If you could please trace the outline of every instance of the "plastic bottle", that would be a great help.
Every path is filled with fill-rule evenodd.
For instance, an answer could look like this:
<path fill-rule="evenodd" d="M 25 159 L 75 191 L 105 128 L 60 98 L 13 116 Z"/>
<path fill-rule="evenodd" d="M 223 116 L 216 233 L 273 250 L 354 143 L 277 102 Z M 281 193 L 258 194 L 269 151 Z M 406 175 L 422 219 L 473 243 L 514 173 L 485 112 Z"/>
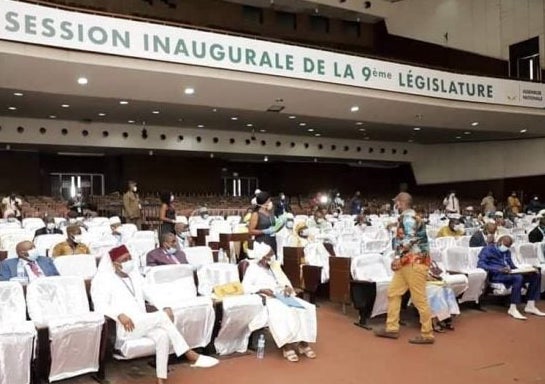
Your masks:
<path fill-rule="evenodd" d="M 25 268 L 22 262 L 19 261 L 17 264 L 17 277 L 20 279 L 24 279 L 26 278 L 25 273 Z"/>
<path fill-rule="evenodd" d="M 234 251 L 235 250 L 231 250 L 230 253 L 230 263 L 233 264 L 237 264 L 236 255 Z"/>
<path fill-rule="evenodd" d="M 219 263 L 223 263 L 225 262 L 225 258 L 224 251 L 221 247 L 218 252 L 218 261 Z"/>
<path fill-rule="evenodd" d="M 265 348 L 265 339 L 264 334 L 260 334 L 257 344 L 257 351 L 256 355 L 258 359 L 262 359 L 264 358 Z"/>

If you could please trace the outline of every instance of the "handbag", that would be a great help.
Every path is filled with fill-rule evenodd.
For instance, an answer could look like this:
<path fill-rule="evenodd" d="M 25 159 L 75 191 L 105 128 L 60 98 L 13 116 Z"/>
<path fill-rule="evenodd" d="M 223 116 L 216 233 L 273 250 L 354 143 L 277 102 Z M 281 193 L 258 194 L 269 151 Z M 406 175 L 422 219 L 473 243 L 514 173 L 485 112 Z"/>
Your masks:
<path fill-rule="evenodd" d="M 440 276 L 443 272 L 443 271 L 438 265 L 435 261 L 432 260 L 429 266 L 429 274 L 431 278 L 435 280 L 441 281 L 444 279 Z"/>

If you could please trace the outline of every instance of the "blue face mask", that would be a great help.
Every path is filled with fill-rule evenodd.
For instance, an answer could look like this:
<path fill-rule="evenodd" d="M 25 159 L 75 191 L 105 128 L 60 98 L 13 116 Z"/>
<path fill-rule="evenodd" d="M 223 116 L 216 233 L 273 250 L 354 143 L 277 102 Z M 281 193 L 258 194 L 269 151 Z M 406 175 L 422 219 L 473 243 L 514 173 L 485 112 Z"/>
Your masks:
<path fill-rule="evenodd" d="M 508 251 L 509 249 L 510 248 L 506 246 L 502 244 L 498 246 L 499 251 L 503 253 L 504 252 Z"/>

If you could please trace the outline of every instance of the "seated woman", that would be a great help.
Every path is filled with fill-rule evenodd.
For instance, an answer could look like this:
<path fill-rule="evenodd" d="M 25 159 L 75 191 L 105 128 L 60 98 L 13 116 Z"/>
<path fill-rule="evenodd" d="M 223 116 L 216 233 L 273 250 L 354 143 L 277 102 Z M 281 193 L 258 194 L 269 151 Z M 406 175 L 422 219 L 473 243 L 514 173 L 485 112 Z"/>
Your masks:
<path fill-rule="evenodd" d="M 256 260 L 251 263 L 246 271 L 242 282 L 245 293 L 256 293 L 262 295 L 266 300 L 266 305 L 268 316 L 268 327 L 277 346 L 283 349 L 283 355 L 290 363 L 299 361 L 298 353 L 312 359 L 316 358 L 316 354 L 309 344 L 316 342 L 317 332 L 316 310 L 315 306 L 294 296 L 294 291 L 290 282 L 276 261 L 271 247 L 263 243 L 255 242 L 253 251 L 249 251 L 249 257 Z"/>

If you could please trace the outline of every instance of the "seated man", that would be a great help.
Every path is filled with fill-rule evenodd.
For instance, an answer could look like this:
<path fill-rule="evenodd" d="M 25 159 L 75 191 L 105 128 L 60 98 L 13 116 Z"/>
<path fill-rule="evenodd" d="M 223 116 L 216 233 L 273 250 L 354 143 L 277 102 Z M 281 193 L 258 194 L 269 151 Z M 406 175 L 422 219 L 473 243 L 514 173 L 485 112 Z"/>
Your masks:
<path fill-rule="evenodd" d="M 175 223 L 175 229 L 178 248 L 178 249 L 183 250 L 184 248 L 192 246 L 193 240 L 190 234 L 189 228 L 188 224 L 179 222 L 181 223 Z"/>
<path fill-rule="evenodd" d="M 449 221 L 447 226 L 440 228 L 436 236 L 437 238 L 444 237 L 458 237 L 463 235 L 465 231 L 464 229 L 464 225 L 460 223 L 460 215 L 456 215 L 452 214 L 454 215 L 449 215 Z"/>
<path fill-rule="evenodd" d="M 528 233 L 528 238 L 530 243 L 538 243 L 543 241 L 545 232 L 545 217 L 541 217 L 537 226 L 532 230 Z"/>
<path fill-rule="evenodd" d="M 529 285 L 527 295 L 528 300 L 524 310 L 525 312 L 539 316 L 545 316 L 545 313 L 540 311 L 535 305 L 535 301 L 539 299 L 540 293 L 540 284 L 541 276 L 538 271 L 527 273 L 511 273 L 512 270 L 517 268 L 513 262 L 511 256 L 510 248 L 513 242 L 511 236 L 501 236 L 498 240 L 497 244 L 491 244 L 481 250 L 479 256 L 478 267 L 483 269 L 488 272 L 490 283 L 503 283 L 507 288 L 511 287 L 511 304 L 507 313 L 516 319 L 527 320 L 519 311 L 517 305 L 521 303 L 521 289 L 527 282 Z"/>
<path fill-rule="evenodd" d="M 122 244 L 123 237 L 121 231 L 120 233 L 121 224 L 122 226 L 121 220 L 118 216 L 114 216 L 109 218 L 109 222 L 111 230 L 111 235 L 118 245 Z"/>
<path fill-rule="evenodd" d="M 38 255 L 38 251 L 32 242 L 28 241 L 22 241 L 16 245 L 17 258 L 12 258 L 4 260 L 0 265 L 0 281 L 8 281 L 12 278 L 17 277 L 24 277 L 31 281 L 37 278 L 45 276 L 55 276 L 59 274 L 51 258 Z M 19 276 L 18 269 L 22 265 L 24 276 Z"/>
<path fill-rule="evenodd" d="M 493 244 L 495 240 L 495 237 L 497 230 L 496 224 L 493 222 L 489 222 L 484 225 L 482 230 L 476 231 L 471 237 L 469 243 L 469 247 L 484 247 L 489 244 Z"/>
<path fill-rule="evenodd" d="M 248 254 L 257 261 L 250 264 L 246 271 L 242 282 L 245 293 L 258 293 L 266 299 L 266 305 L 269 319 L 268 323 L 269 329 L 277 346 L 283 349 L 283 355 L 290 363 L 299 361 L 298 353 L 312 359 L 317 356 L 308 343 L 315 343 L 317 335 L 317 329 L 316 310 L 314 305 L 294 297 L 294 291 L 290 282 L 275 259 L 272 249 L 264 243 L 254 243 L 254 250 Z"/>
<path fill-rule="evenodd" d="M 475 217 L 474 210 L 472 206 L 469 206 L 465 208 L 464 212 L 464 216 L 462 219 L 463 224 L 466 229 L 471 228 L 475 228 L 480 226 L 479 220 Z"/>
<path fill-rule="evenodd" d="M 313 217 L 309 218 L 307 222 L 307 225 L 309 229 L 317 229 L 321 232 L 331 230 L 332 226 L 325 218 L 325 217 L 324 213 L 320 210 L 319 209 L 314 211 Z"/>
<path fill-rule="evenodd" d="M 173 323 L 173 314 L 171 308 L 160 308 L 159 311 L 148 313 L 145 306 L 146 289 L 144 280 L 137 270 L 127 248 L 123 245 L 111 250 L 108 257 L 103 257 L 98 272 L 92 280 L 91 289 L 91 295 L 97 312 L 102 313 L 116 322 L 117 326 L 116 331 L 117 337 L 123 339 L 147 337 L 155 342 L 156 350 L 156 371 L 158 384 L 166 383 L 169 351 L 171 344 L 177 356 L 185 355 L 194 367 L 210 367 L 219 363 L 216 359 L 202 355 L 190 350 L 185 340 Z"/>
<path fill-rule="evenodd" d="M 37 237 L 41 235 L 50 234 L 62 234 L 62 231 L 56 227 L 54 220 L 54 218 L 49 216 L 45 216 L 44 219 L 45 227 L 36 230 L 35 233 L 34 237 Z"/>
<path fill-rule="evenodd" d="M 153 266 L 173 264 L 187 264 L 188 262 L 184 252 L 178 248 L 177 240 L 175 235 L 169 232 L 161 234 L 160 241 L 160 247 L 149 252 L 146 256 L 146 260 L 147 266 Z"/>
<path fill-rule="evenodd" d="M 82 243 L 81 228 L 77 225 L 69 225 L 66 230 L 67 234 L 67 240 L 58 244 L 53 247 L 52 252 L 52 257 L 80 254 L 91 254 L 90 249 L 86 245 Z"/>

